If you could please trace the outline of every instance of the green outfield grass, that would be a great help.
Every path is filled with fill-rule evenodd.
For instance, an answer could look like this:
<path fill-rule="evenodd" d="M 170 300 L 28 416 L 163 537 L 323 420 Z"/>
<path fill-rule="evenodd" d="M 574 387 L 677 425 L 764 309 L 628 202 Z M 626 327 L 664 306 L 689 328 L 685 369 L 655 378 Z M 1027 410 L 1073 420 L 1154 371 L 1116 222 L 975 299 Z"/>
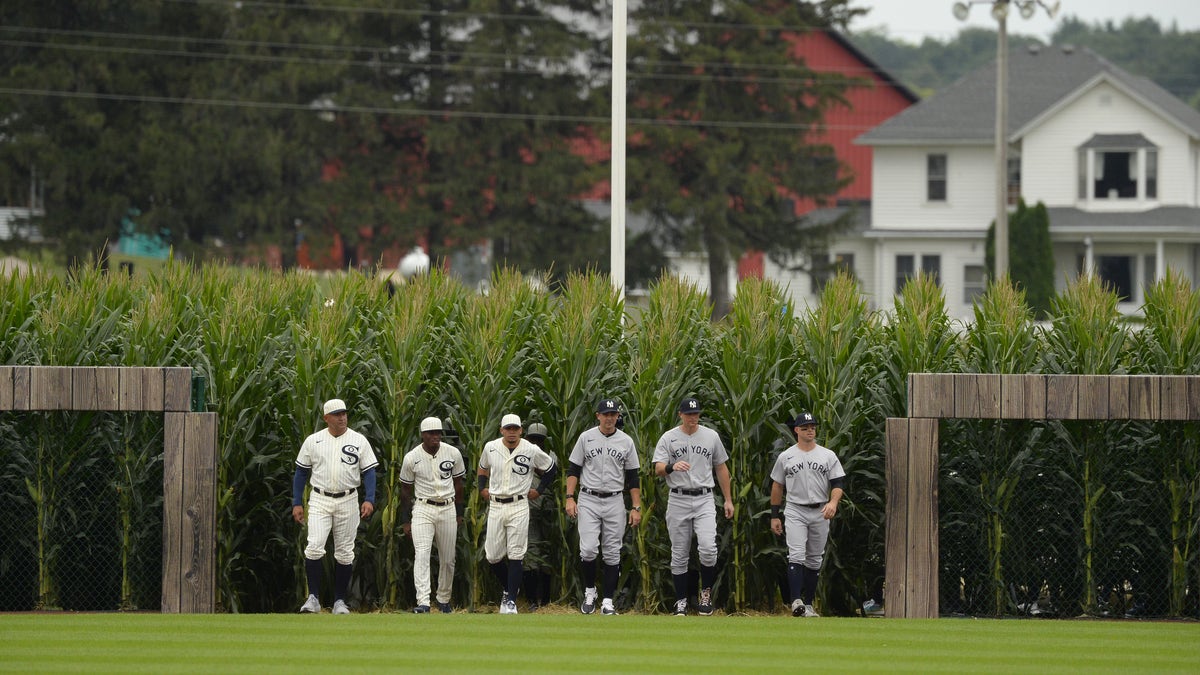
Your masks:
<path fill-rule="evenodd" d="M 589 616 L 563 613 L 509 616 L 463 613 L 421 616 L 377 613 L 346 616 L 278 615 L 32 614 L 0 615 L 0 672 L 176 673 L 191 672 L 285 673 L 385 672 L 427 670 L 434 672 L 800 672 L 809 673 L 877 671 L 1048 673 L 1111 672 L 1200 673 L 1200 623 L 1115 621 L 802 619 L 780 616 L 741 617 Z"/>

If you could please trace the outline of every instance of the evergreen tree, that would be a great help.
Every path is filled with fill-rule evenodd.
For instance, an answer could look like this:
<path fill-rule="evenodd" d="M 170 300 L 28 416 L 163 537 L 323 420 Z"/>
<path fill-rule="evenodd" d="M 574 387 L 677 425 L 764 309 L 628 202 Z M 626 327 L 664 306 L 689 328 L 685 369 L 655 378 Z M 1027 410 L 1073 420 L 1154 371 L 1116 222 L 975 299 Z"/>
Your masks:
<path fill-rule="evenodd" d="M 1055 294 L 1053 249 L 1049 231 L 1050 223 L 1047 209 L 1040 200 L 1033 208 L 1027 207 L 1023 199 L 1018 202 L 1017 210 L 1009 215 L 1009 276 L 1015 285 L 1026 293 L 1026 301 L 1037 318 L 1047 318 Z M 990 279 L 995 277 L 995 222 L 993 221 L 988 230 L 986 241 L 986 265 Z"/>
<path fill-rule="evenodd" d="M 837 100 L 848 84 L 844 76 L 818 73 L 789 54 L 789 40 L 800 31 L 826 28 L 854 14 L 842 0 L 812 3 L 647 0 L 631 14 L 630 67 L 629 193 L 633 207 L 650 215 L 663 241 L 680 251 L 702 251 L 707 257 L 710 295 L 716 316 L 724 316 L 730 305 L 729 273 L 732 261 L 745 250 L 756 249 L 778 257 L 802 250 L 805 242 L 819 242 L 820 228 L 805 229 L 788 211 L 789 199 L 810 198 L 819 202 L 840 188 L 839 167 L 831 148 L 807 142 L 807 131 L 818 129 L 826 109 Z"/>

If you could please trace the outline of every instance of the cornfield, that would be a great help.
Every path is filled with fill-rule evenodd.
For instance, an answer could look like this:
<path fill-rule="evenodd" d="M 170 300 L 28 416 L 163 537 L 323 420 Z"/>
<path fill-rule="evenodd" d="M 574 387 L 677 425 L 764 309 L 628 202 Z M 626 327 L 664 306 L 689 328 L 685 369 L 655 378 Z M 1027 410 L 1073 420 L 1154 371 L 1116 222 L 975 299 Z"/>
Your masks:
<path fill-rule="evenodd" d="M 870 311 L 852 278 L 842 275 L 827 284 L 814 310 L 795 313 L 782 290 L 766 282 L 742 282 L 729 315 L 715 324 L 703 292 L 670 276 L 656 283 L 643 306 L 626 308 L 603 275 L 575 274 L 551 290 L 510 270 L 497 271 L 482 296 L 437 270 L 392 289 L 357 272 L 328 276 L 174 264 L 135 278 L 85 268 L 66 278 L 38 272 L 0 280 L 0 362 L 7 365 L 188 366 L 207 380 L 208 410 L 219 414 L 217 536 L 219 605 L 228 612 L 291 612 L 303 599 L 303 529 L 290 520 L 291 478 L 300 441 L 321 425 L 319 403 L 336 396 L 350 403 L 350 423 L 370 439 L 381 462 L 376 514 L 359 531 L 351 604 L 366 609 L 399 610 L 413 606 L 412 547 L 398 522 L 398 468 L 403 453 L 419 443 L 418 420 L 430 414 L 444 419 L 473 476 L 479 452 L 507 411 L 549 427 L 551 449 L 563 463 L 578 434 L 592 424 L 598 397 L 618 398 L 642 460 L 643 525 L 626 533 L 618 605 L 638 611 L 662 611 L 671 593 L 664 487 L 649 462 L 657 437 L 677 422 L 674 409 L 682 396 L 695 395 L 706 405 L 702 422 L 719 430 L 729 450 L 736 516 L 719 522 L 719 572 L 715 601 L 726 613 L 778 607 L 787 549 L 768 530 L 769 471 L 776 455 L 793 442 L 785 420 L 807 408 L 820 419 L 818 441 L 836 451 L 847 471 L 846 497 L 833 525 L 818 597 L 824 613 L 852 616 L 868 600 L 880 600 L 884 574 L 884 421 L 906 413 L 906 376 L 912 372 L 987 372 L 1200 374 L 1200 294 L 1173 271 L 1146 291 L 1143 323 L 1131 325 L 1118 314 L 1113 291 L 1083 278 L 1055 297 L 1049 322 L 1037 324 L 1021 293 L 1005 282 L 988 287 L 969 326 L 952 323 L 935 279 L 913 278 L 887 311 Z M 941 612 L 974 615 L 1200 616 L 1200 433 L 1196 423 L 951 420 L 942 423 L 940 454 Z M 160 598 L 162 421 L 149 413 L 0 412 L 0 573 L 0 609 L 157 609 Z M 471 608 L 495 601 L 499 593 L 481 553 L 486 511 L 472 488 L 459 538 L 454 604 Z M 553 513 L 539 566 L 552 570 L 555 598 L 573 605 L 579 596 L 577 536 L 558 499 L 562 481 L 550 494 Z"/>

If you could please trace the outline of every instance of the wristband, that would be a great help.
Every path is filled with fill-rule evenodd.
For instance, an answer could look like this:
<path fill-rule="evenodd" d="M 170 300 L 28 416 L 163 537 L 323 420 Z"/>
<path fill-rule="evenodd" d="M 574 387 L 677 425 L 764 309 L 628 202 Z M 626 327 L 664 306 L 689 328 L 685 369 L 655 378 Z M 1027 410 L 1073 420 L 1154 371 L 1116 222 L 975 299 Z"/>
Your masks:
<path fill-rule="evenodd" d="M 781 519 L 781 505 L 771 504 L 771 515 L 772 519 Z"/>
<path fill-rule="evenodd" d="M 564 498 L 567 499 L 573 500 L 575 499 L 574 495 L 569 494 Z"/>
<path fill-rule="evenodd" d="M 665 473 L 667 474 L 671 474 L 674 470 L 674 463 L 672 462 L 673 463 L 668 463 L 665 468 Z"/>

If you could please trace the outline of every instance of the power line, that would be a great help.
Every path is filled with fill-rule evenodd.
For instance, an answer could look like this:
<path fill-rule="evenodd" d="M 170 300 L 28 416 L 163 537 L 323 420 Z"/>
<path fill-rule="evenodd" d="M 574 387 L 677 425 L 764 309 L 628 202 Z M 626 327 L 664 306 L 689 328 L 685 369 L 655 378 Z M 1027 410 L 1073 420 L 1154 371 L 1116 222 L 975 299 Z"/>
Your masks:
<path fill-rule="evenodd" d="M 43 89 L 0 87 L 0 94 L 78 99 L 107 100 L 111 101 L 293 111 L 311 114 L 336 113 L 359 114 L 383 114 L 410 117 L 511 120 L 516 121 L 536 121 L 604 125 L 611 123 L 609 117 L 534 114 L 530 113 L 500 113 L 477 111 L 420 109 L 375 106 L 321 105 L 257 101 L 82 92 Z M 864 131 L 873 127 L 865 125 L 838 125 L 777 122 L 660 119 L 652 118 L 628 118 L 629 125 L 646 126 L 821 131 L 849 130 Z"/>

